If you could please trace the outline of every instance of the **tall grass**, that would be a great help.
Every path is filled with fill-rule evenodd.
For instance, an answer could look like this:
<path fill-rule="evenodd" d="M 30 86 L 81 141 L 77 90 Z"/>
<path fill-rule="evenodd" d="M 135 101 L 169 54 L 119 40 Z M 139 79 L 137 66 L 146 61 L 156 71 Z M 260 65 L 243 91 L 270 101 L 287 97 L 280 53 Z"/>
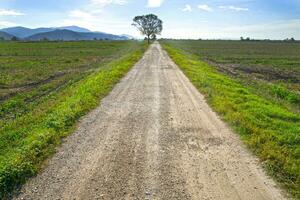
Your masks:
<path fill-rule="evenodd" d="M 218 72 L 208 64 L 200 60 L 196 56 L 187 53 L 175 48 L 171 45 L 164 43 L 164 47 L 174 61 L 183 71 L 191 81 L 206 97 L 207 101 L 215 111 L 219 113 L 231 126 L 236 132 L 240 134 L 243 140 L 261 160 L 269 173 L 275 177 L 293 196 L 300 199 L 300 115 L 292 112 L 287 109 L 260 96 L 250 91 L 252 91 L 249 87 L 245 86 L 229 77 Z M 273 89 L 279 96 L 286 92 L 280 88 Z M 287 98 L 295 99 L 292 96 Z"/>

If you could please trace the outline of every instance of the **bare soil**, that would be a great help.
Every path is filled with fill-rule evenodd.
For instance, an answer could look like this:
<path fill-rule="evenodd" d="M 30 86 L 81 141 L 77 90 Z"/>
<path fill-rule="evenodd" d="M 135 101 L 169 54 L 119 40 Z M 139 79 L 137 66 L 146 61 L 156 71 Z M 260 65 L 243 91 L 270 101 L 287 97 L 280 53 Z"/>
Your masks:
<path fill-rule="evenodd" d="M 206 62 L 212 65 L 212 66 L 216 66 L 218 70 L 226 74 L 233 76 L 237 76 L 241 74 L 248 74 L 258 78 L 261 79 L 268 81 L 280 81 L 292 83 L 296 83 L 294 84 L 300 83 L 300 74 L 297 72 L 289 70 L 280 69 L 268 66 L 251 65 L 237 64 L 225 64 L 217 63 L 213 61 L 206 59 Z"/>
<path fill-rule="evenodd" d="M 285 199 L 273 181 L 266 176 L 257 159 L 246 150 L 238 136 L 231 131 L 208 106 L 203 97 L 195 88 L 161 48 L 159 44 L 155 42 L 149 49 L 144 56 L 101 103 L 99 107 L 81 120 L 75 133 L 66 139 L 54 157 L 50 159 L 43 171 L 36 177 L 27 182 L 14 199 L 103 199 L 107 200 L 138 199 L 188 199 L 202 200 L 214 199 L 227 200 L 243 199 L 247 200 L 276 199 Z"/>

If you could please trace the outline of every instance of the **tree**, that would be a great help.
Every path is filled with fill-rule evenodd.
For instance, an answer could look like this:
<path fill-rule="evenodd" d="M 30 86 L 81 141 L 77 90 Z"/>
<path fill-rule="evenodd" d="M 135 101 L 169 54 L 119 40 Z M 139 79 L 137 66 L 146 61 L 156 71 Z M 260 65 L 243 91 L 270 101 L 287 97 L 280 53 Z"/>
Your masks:
<path fill-rule="evenodd" d="M 293 37 L 291 38 L 287 38 L 283 41 L 290 42 L 295 42 L 296 41 Z"/>
<path fill-rule="evenodd" d="M 133 23 L 132 25 L 136 27 L 141 33 L 147 37 L 148 44 L 150 43 L 150 39 L 156 39 L 156 35 L 159 35 L 162 31 L 163 27 L 163 23 L 156 15 L 152 14 L 148 14 L 148 15 L 137 16 L 133 19 Z"/>
<path fill-rule="evenodd" d="M 157 38 L 155 34 L 151 35 L 151 40 L 156 40 Z"/>

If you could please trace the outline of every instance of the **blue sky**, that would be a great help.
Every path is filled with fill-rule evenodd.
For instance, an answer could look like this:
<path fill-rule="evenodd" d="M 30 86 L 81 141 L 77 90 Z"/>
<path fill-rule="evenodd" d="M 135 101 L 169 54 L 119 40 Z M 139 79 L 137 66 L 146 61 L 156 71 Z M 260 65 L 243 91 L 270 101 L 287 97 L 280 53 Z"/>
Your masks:
<path fill-rule="evenodd" d="M 40 0 L 0 0 L 0 28 L 15 26 L 24 26 L 32 28 L 39 27 L 55 27 L 60 26 L 75 25 L 88 28 L 94 31 L 100 31 L 118 34 L 129 34 L 135 36 L 140 36 L 138 32 L 131 26 L 132 18 L 136 15 L 151 13 L 157 14 L 164 22 L 164 30 L 161 37 L 184 38 L 224 38 L 235 39 L 241 36 L 255 38 L 261 38 L 280 39 L 294 37 L 300 40 L 300 0 L 60 0 L 56 1 Z"/>

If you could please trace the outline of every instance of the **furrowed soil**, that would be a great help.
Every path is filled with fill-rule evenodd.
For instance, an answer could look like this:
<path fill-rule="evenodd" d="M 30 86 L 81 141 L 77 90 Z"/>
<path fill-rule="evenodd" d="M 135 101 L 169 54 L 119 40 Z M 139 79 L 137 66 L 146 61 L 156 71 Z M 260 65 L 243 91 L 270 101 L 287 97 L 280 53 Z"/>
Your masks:
<path fill-rule="evenodd" d="M 154 43 L 149 49 L 144 56 L 106 98 L 102 100 L 101 105 L 81 120 L 75 133 L 67 138 L 54 157 L 48 161 L 47 165 L 38 176 L 28 181 L 14 199 L 181 199 L 223 199 L 247 199 L 251 200 L 270 199 L 286 199 L 273 181 L 266 176 L 257 159 L 247 151 L 237 135 L 232 132 L 219 118 L 206 103 L 203 97 L 190 82 L 162 49 L 159 43 Z"/>

